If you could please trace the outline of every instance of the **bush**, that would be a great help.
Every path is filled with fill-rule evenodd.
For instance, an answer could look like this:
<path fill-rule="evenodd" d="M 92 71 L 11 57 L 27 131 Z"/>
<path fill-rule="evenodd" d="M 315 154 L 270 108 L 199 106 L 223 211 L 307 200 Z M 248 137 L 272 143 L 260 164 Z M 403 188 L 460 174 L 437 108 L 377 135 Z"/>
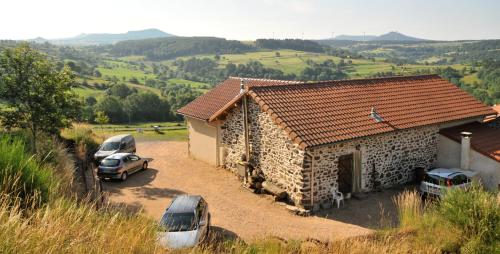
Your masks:
<path fill-rule="evenodd" d="M 478 184 L 473 184 L 471 188 L 467 190 L 459 189 L 450 190 L 442 199 L 437 209 L 438 214 L 455 226 L 459 227 L 463 232 L 462 237 L 465 242 L 461 249 L 463 253 L 498 253 L 500 250 L 500 203 L 495 194 L 484 191 Z"/>

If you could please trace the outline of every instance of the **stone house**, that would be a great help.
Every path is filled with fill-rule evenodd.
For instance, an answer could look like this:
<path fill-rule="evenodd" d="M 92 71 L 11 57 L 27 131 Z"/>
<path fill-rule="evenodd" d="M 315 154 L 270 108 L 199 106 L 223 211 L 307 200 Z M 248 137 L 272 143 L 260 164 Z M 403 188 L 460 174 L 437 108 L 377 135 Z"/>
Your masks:
<path fill-rule="evenodd" d="M 428 169 L 434 166 L 438 155 L 438 139 L 440 130 L 468 123 L 481 121 L 495 112 L 455 86 L 435 75 L 314 82 L 297 82 L 256 79 L 245 79 L 240 87 L 240 78 L 230 78 L 182 108 L 178 112 L 186 117 L 189 128 L 189 152 L 192 157 L 235 171 L 242 154 L 248 154 L 249 162 L 253 167 L 262 171 L 266 179 L 285 190 L 291 202 L 298 206 L 312 208 L 324 202 L 330 202 L 330 187 L 335 186 L 344 193 L 366 192 L 378 188 L 384 188 L 414 180 L 416 168 Z"/>

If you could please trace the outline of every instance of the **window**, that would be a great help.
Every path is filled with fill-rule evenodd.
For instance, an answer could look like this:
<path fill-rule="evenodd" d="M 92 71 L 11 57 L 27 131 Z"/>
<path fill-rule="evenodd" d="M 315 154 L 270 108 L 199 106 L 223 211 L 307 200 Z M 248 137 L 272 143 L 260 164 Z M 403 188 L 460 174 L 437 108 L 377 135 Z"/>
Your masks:
<path fill-rule="evenodd" d="M 118 150 L 120 146 L 120 143 L 118 142 L 106 142 L 104 143 L 103 143 L 100 150 L 105 151 L 111 151 Z"/>
<path fill-rule="evenodd" d="M 434 175 L 426 174 L 424 181 L 430 183 L 437 185 L 444 185 L 444 178 L 439 177 Z"/>
<path fill-rule="evenodd" d="M 130 155 L 129 158 L 131 161 L 138 161 L 139 159 L 139 157 L 134 155 Z"/>
<path fill-rule="evenodd" d="M 197 228 L 196 224 L 195 215 L 192 211 L 191 213 L 165 213 L 162 218 L 160 222 L 161 227 L 162 225 L 166 230 L 170 232 L 189 231 L 195 230 Z"/>
<path fill-rule="evenodd" d="M 101 161 L 101 166 L 106 166 L 111 167 L 118 166 L 120 162 L 118 159 L 105 159 Z"/>
<path fill-rule="evenodd" d="M 467 178 L 468 177 L 462 174 L 459 174 L 452 178 L 452 181 L 453 185 L 459 185 L 467 183 L 470 180 Z"/>

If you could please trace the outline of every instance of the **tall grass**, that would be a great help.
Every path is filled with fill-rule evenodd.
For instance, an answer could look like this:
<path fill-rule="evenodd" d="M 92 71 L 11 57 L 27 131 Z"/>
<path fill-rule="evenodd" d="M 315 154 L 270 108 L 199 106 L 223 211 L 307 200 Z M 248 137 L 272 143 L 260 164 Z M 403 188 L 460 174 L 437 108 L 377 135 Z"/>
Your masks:
<path fill-rule="evenodd" d="M 404 192 L 394 199 L 397 206 L 400 222 L 399 231 L 404 230 L 412 230 L 415 232 L 414 243 L 414 247 L 434 246 L 442 252 L 479 253 L 500 253 L 500 204 L 498 194 L 485 191 L 480 185 L 474 183 L 471 188 L 465 189 L 456 188 L 448 190 L 442 198 L 429 203 L 424 206 L 423 205 L 419 196 L 416 192 Z"/>
<path fill-rule="evenodd" d="M 130 214 L 112 207 L 96 208 L 92 202 L 80 201 L 72 197 L 70 187 L 72 176 L 73 162 L 61 145 L 49 140 L 43 145 L 47 147 L 44 159 L 40 159 L 35 155 L 31 155 L 25 146 L 26 140 L 19 136 L 1 135 L 0 143 L 0 253 L 161 253 L 166 251 L 156 245 L 156 223 L 141 214 Z"/>
<path fill-rule="evenodd" d="M 62 130 L 61 135 L 63 138 L 74 141 L 76 146 L 84 146 L 86 150 L 90 151 L 94 151 L 98 149 L 99 144 L 103 142 L 103 138 L 93 133 L 91 127 L 87 124 L 73 124 L 72 128 L 67 128 Z"/>
<path fill-rule="evenodd" d="M 52 169 L 38 161 L 34 155 L 29 155 L 26 151 L 25 142 L 17 138 L 2 136 L 0 139 L 0 193 L 7 196 L 12 200 L 19 199 L 21 206 L 27 206 L 42 203 L 48 201 L 49 197 L 53 191 L 57 189 L 59 181 L 54 177 Z"/>
<path fill-rule="evenodd" d="M 456 189 L 448 191 L 440 203 L 435 212 L 436 216 L 440 216 L 455 226 L 461 229 L 462 232 L 461 239 L 464 243 L 461 248 L 461 253 L 500 253 L 500 202 L 498 194 L 483 191 L 479 184 L 475 183 L 468 190 L 460 189 Z"/>
<path fill-rule="evenodd" d="M 156 227 L 153 221 L 141 215 L 130 215 L 112 210 L 96 210 L 93 206 L 86 203 L 78 203 L 70 199 L 60 198 L 45 205 L 44 207 L 26 212 L 19 204 L 13 205 L 5 199 L 0 199 L 0 253 L 162 253 L 166 251 L 156 245 Z"/>
<path fill-rule="evenodd" d="M 423 212 L 423 206 L 420 197 L 418 193 L 414 191 L 405 191 L 394 198 L 393 197 L 393 201 L 396 205 L 399 217 L 400 226 L 404 228 L 414 226 L 412 225 L 417 225 L 419 220 L 421 220 Z"/>

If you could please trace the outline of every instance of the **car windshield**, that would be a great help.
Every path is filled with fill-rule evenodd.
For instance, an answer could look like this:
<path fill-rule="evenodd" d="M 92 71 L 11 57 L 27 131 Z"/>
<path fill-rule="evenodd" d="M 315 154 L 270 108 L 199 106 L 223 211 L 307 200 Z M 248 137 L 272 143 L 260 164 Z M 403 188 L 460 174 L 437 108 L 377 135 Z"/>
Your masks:
<path fill-rule="evenodd" d="M 106 143 L 102 143 L 104 144 L 102 145 L 100 150 L 105 151 L 109 151 L 118 150 L 120 145 L 120 143 L 118 142 L 104 142 Z"/>
<path fill-rule="evenodd" d="M 120 162 L 120 160 L 116 159 L 105 159 L 101 161 L 101 166 L 106 166 L 110 167 L 114 166 L 118 166 Z"/>
<path fill-rule="evenodd" d="M 426 174 L 424 181 L 430 183 L 438 185 L 444 185 L 444 184 L 446 180 L 445 178 L 437 176 L 437 175 Z"/>
<path fill-rule="evenodd" d="M 193 211 L 192 213 L 165 213 L 162 218 L 160 224 L 162 226 L 169 232 L 190 231 L 197 229 L 195 215 Z"/>

